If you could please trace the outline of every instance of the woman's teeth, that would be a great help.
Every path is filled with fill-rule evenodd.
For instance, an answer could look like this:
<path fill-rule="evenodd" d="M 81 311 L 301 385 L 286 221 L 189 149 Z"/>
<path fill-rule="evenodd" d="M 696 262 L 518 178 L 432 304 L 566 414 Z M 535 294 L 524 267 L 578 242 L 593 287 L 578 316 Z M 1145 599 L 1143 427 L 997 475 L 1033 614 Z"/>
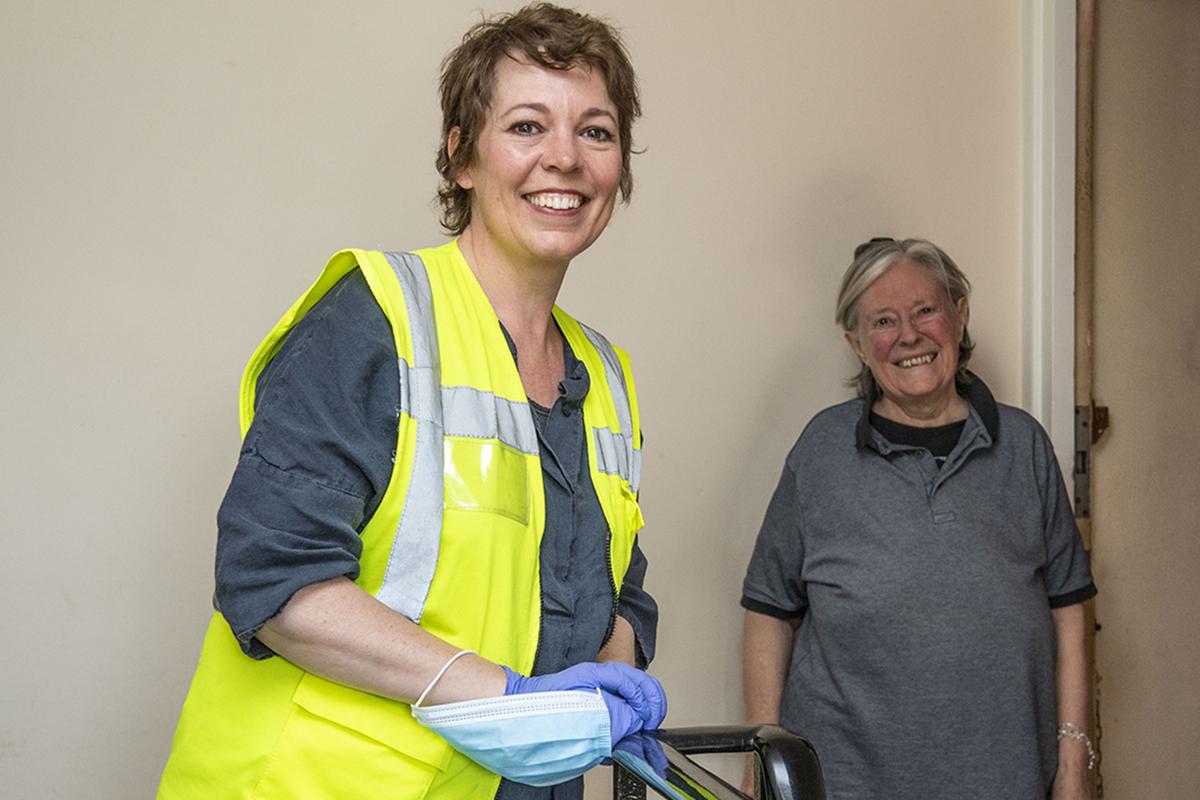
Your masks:
<path fill-rule="evenodd" d="M 933 361 L 936 354 L 926 354 L 928 355 L 901 360 L 898 365 L 903 368 L 908 368 L 929 363 Z"/>
<path fill-rule="evenodd" d="M 580 195 L 572 194 L 543 193 L 527 195 L 528 201 L 537 206 L 557 210 L 565 210 L 577 208 L 582 204 L 583 199 Z"/>

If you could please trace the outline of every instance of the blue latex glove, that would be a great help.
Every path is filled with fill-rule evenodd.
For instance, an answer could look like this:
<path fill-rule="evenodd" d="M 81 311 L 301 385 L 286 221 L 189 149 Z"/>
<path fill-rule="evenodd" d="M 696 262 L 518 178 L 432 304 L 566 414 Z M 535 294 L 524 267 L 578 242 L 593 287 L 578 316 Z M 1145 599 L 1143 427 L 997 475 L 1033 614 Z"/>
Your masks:
<path fill-rule="evenodd" d="M 621 740 L 614 747 L 614 759 L 618 751 L 631 755 L 647 764 L 658 777 L 665 779 L 669 764 L 665 755 L 657 740 L 650 734 L 636 733 Z M 628 764 L 626 760 L 620 759 L 623 765 Z"/>
<path fill-rule="evenodd" d="M 614 744 L 626 736 L 639 730 L 658 728 L 666 714 L 666 700 L 664 690 L 658 681 L 644 672 L 628 665 L 616 662 L 600 663 L 590 662 L 576 665 L 556 673 L 533 677 L 522 676 L 505 667 L 507 682 L 505 695 L 550 691 L 594 691 L 599 688 L 609 712 L 611 737 Z"/>
<path fill-rule="evenodd" d="M 630 704 L 621 698 L 609 692 L 601 690 L 601 695 L 607 707 L 610 720 L 610 734 L 612 746 L 615 748 L 618 742 L 625 738 L 637 733 L 645 727 L 645 720 L 637 714 Z"/>

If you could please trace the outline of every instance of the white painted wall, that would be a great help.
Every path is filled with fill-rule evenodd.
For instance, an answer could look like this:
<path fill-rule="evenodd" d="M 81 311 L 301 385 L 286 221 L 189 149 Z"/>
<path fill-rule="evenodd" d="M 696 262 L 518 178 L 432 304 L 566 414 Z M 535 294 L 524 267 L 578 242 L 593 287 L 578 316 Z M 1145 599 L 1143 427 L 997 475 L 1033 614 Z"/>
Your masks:
<path fill-rule="evenodd" d="M 238 452 L 234 394 L 244 361 L 271 324 L 339 246 L 416 247 L 440 241 L 432 204 L 437 123 L 434 83 L 440 57 L 478 16 L 476 3 L 314 2 L 18 2 L 0 5 L 0 168 L 4 290 L 0 295 L 2 398 L 0 621 L 0 785 L 6 798 L 145 797 L 156 783 L 210 611 L 215 512 Z M 654 669 L 670 690 L 672 725 L 739 721 L 739 594 L 744 564 L 786 450 L 812 413 L 848 395 L 841 381 L 854 367 L 832 322 L 833 293 L 855 243 L 875 234 L 924 235 L 944 245 L 975 283 L 971 327 L 979 346 L 974 365 L 1007 403 L 1023 399 L 1022 222 L 1023 182 L 1022 4 L 1001 0 L 656 2 L 586 2 L 623 25 L 641 76 L 647 115 L 637 128 L 636 197 L 598 244 L 571 269 L 562 303 L 633 352 L 647 433 L 644 491 L 649 582 L 663 608 L 659 658 Z"/>

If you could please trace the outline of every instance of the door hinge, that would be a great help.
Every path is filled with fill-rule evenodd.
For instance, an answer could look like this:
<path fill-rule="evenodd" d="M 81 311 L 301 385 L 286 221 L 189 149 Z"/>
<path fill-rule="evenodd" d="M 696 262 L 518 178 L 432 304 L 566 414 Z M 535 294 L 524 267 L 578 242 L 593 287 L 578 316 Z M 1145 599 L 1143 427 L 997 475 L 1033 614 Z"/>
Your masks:
<path fill-rule="evenodd" d="M 1075 517 L 1090 517 L 1090 467 L 1092 446 L 1097 443 L 1109 426 L 1109 409 L 1105 406 L 1075 406 L 1075 443 L 1073 476 L 1074 483 Z"/>

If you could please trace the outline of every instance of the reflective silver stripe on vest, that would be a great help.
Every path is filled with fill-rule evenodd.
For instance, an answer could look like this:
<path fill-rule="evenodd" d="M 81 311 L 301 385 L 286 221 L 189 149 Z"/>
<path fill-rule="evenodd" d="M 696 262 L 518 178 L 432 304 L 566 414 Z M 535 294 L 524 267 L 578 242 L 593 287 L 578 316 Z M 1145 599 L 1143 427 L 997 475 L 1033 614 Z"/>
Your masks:
<path fill-rule="evenodd" d="M 442 528 L 444 493 L 444 462 L 443 439 L 444 435 L 496 439 L 526 454 L 539 454 L 537 437 L 528 403 L 504 399 L 470 386 L 442 387 L 437 330 L 430 283 L 424 262 L 414 253 L 384 253 L 401 286 L 407 313 L 413 361 L 398 357 L 401 389 L 400 408 L 410 416 L 416 429 L 412 471 L 381 586 L 376 595 L 381 602 L 415 622 L 420 622 L 438 561 Z M 624 478 L 636 494 L 641 477 L 640 449 L 633 447 L 632 416 L 624 373 L 614 349 L 600 333 L 583 326 L 586 336 L 601 356 L 621 429 L 593 428 L 599 471 Z"/>
<path fill-rule="evenodd" d="M 440 362 L 431 290 L 424 263 L 412 253 L 385 253 L 401 285 L 408 317 L 412 349 L 412 363 L 399 359 L 402 410 L 408 413 L 416 425 L 415 446 L 412 470 L 400 518 L 377 599 L 415 622 L 419 622 L 438 561 L 442 523 L 443 493 L 443 413 L 440 386 Z"/>
<path fill-rule="evenodd" d="M 582 329 L 590 342 L 600 355 L 605 369 L 607 383 L 615 405 L 621 431 L 617 432 L 604 428 L 593 428 L 597 455 L 597 468 L 603 473 L 618 475 L 629 483 L 632 491 L 636 494 L 639 490 L 641 467 L 641 449 L 634 446 L 631 405 L 624 371 L 615 350 L 603 335 L 587 326 L 581 324 Z"/>
<path fill-rule="evenodd" d="M 444 416 L 445 435 L 497 439 L 527 455 L 539 455 L 539 447 L 536 432 L 528 403 L 508 400 L 485 391 L 466 386 L 442 387 L 441 391 Z"/>

